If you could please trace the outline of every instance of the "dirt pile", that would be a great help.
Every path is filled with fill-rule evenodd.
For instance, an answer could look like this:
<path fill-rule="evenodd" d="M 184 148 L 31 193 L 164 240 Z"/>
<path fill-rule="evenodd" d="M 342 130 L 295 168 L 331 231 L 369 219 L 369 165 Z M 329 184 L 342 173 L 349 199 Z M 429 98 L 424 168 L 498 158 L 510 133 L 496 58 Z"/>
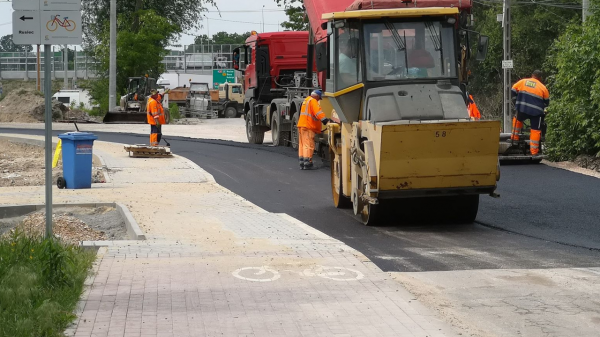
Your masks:
<path fill-rule="evenodd" d="M 21 89 L 11 91 L 0 103 L 0 123 L 31 123 L 44 122 L 45 118 L 45 102 L 43 94 L 33 90 Z M 64 120 L 89 121 L 97 121 L 92 118 L 84 111 L 76 109 L 71 110 L 66 106 L 54 98 L 52 101 L 52 115 L 53 121 Z"/>
<path fill-rule="evenodd" d="M 69 206 L 71 207 L 54 208 L 53 215 L 53 231 L 56 236 L 70 243 L 76 244 L 80 241 L 105 240 L 128 240 L 127 229 L 122 216 L 116 208 L 107 206 L 91 207 Z M 10 236 L 16 231 L 32 236 L 42 236 L 45 232 L 45 210 L 41 210 L 20 216 L 11 218 L 0 218 L 0 236 Z"/>
<path fill-rule="evenodd" d="M 584 155 L 579 155 L 574 161 L 578 166 L 598 172 L 600 172 L 600 158 Z"/>
<path fill-rule="evenodd" d="M 84 222 L 76 217 L 65 214 L 53 214 L 52 220 L 53 224 L 53 232 L 56 237 L 67 243 L 76 245 L 81 241 L 95 241 L 106 240 L 107 236 L 104 232 L 93 229 Z M 16 228 L 9 231 L 10 236 L 15 230 L 29 236 L 43 236 L 45 232 L 45 213 L 35 213 L 26 217 Z"/>
<path fill-rule="evenodd" d="M 45 182 L 45 171 L 44 166 L 45 162 L 44 149 L 43 147 L 21 143 L 14 142 L 0 139 L 0 149 L 3 149 L 0 153 L 0 187 L 29 186 L 42 186 Z M 105 179 L 100 167 L 99 163 L 94 162 L 92 172 L 92 183 L 104 183 Z M 53 181 L 56 182 L 57 178 L 62 176 L 62 160 L 59 160 L 57 167 L 53 169 Z"/>
<path fill-rule="evenodd" d="M 41 121 L 33 115 L 33 110 L 37 107 L 44 104 L 44 98 L 42 94 L 29 90 L 22 89 L 11 91 L 0 103 L 0 122 L 33 123 Z"/>
<path fill-rule="evenodd" d="M 64 105 L 60 102 L 54 99 L 52 101 L 52 117 L 53 121 L 55 121 L 63 119 L 64 114 L 68 112 L 69 108 Z M 41 103 L 43 104 L 36 106 L 31 112 L 32 116 L 38 121 L 43 122 L 45 119 L 45 103 Z"/>

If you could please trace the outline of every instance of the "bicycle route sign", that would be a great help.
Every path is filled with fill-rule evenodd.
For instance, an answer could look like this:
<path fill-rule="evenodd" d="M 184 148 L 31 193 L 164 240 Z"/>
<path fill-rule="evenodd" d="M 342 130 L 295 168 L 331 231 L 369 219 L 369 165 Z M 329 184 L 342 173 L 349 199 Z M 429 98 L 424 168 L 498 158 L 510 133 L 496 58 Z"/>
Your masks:
<path fill-rule="evenodd" d="M 18 0 L 20 1 L 13 1 L 13 42 L 18 45 L 24 44 L 27 45 L 33 44 L 50 45 L 77 45 L 82 43 L 81 0 Z"/>

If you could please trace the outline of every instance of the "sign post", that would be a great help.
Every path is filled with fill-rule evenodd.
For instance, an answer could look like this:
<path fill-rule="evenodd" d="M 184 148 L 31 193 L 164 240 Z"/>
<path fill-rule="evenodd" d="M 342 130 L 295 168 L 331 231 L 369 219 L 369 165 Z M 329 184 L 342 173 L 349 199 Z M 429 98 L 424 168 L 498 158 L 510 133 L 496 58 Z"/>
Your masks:
<path fill-rule="evenodd" d="M 45 199 L 46 221 L 46 238 L 52 237 L 52 115 L 51 99 L 52 95 L 51 72 L 51 49 L 53 44 L 76 45 L 82 42 L 81 0 L 21 0 L 13 2 L 13 43 L 17 45 L 44 45 L 44 66 L 45 124 Z"/>

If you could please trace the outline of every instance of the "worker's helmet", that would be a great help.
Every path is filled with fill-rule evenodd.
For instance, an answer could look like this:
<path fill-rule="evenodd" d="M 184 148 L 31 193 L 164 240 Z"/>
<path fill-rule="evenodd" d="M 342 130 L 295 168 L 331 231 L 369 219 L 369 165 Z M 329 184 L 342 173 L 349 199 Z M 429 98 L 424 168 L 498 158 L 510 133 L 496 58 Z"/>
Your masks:
<path fill-rule="evenodd" d="M 155 89 L 151 89 L 150 91 L 151 95 L 155 95 L 159 92 Z"/>
<path fill-rule="evenodd" d="M 312 92 L 311 95 L 316 95 L 320 98 L 322 98 L 322 91 L 320 90 L 316 90 Z"/>

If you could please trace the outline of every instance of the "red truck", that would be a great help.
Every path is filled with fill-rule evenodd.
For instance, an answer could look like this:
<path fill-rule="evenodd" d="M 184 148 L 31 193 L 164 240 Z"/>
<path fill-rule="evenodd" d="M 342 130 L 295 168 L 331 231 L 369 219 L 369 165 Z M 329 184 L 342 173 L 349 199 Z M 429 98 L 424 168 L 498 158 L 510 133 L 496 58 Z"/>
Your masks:
<path fill-rule="evenodd" d="M 309 42 L 309 32 L 303 32 L 287 31 L 289 32 L 254 33 L 247 39 L 244 47 L 234 50 L 234 67 L 239 69 L 240 64 L 236 56 L 240 55 L 247 67 L 243 70 L 245 94 L 243 111 L 246 122 L 247 137 L 249 142 L 255 144 L 262 144 L 264 140 L 264 132 L 272 130 L 272 141 L 275 146 L 294 146 L 290 140 L 295 129 L 294 116 L 300 109 L 303 99 L 310 89 L 319 86 L 317 81 L 306 83 L 306 76 L 307 64 L 314 64 L 312 54 L 306 50 Z"/>

